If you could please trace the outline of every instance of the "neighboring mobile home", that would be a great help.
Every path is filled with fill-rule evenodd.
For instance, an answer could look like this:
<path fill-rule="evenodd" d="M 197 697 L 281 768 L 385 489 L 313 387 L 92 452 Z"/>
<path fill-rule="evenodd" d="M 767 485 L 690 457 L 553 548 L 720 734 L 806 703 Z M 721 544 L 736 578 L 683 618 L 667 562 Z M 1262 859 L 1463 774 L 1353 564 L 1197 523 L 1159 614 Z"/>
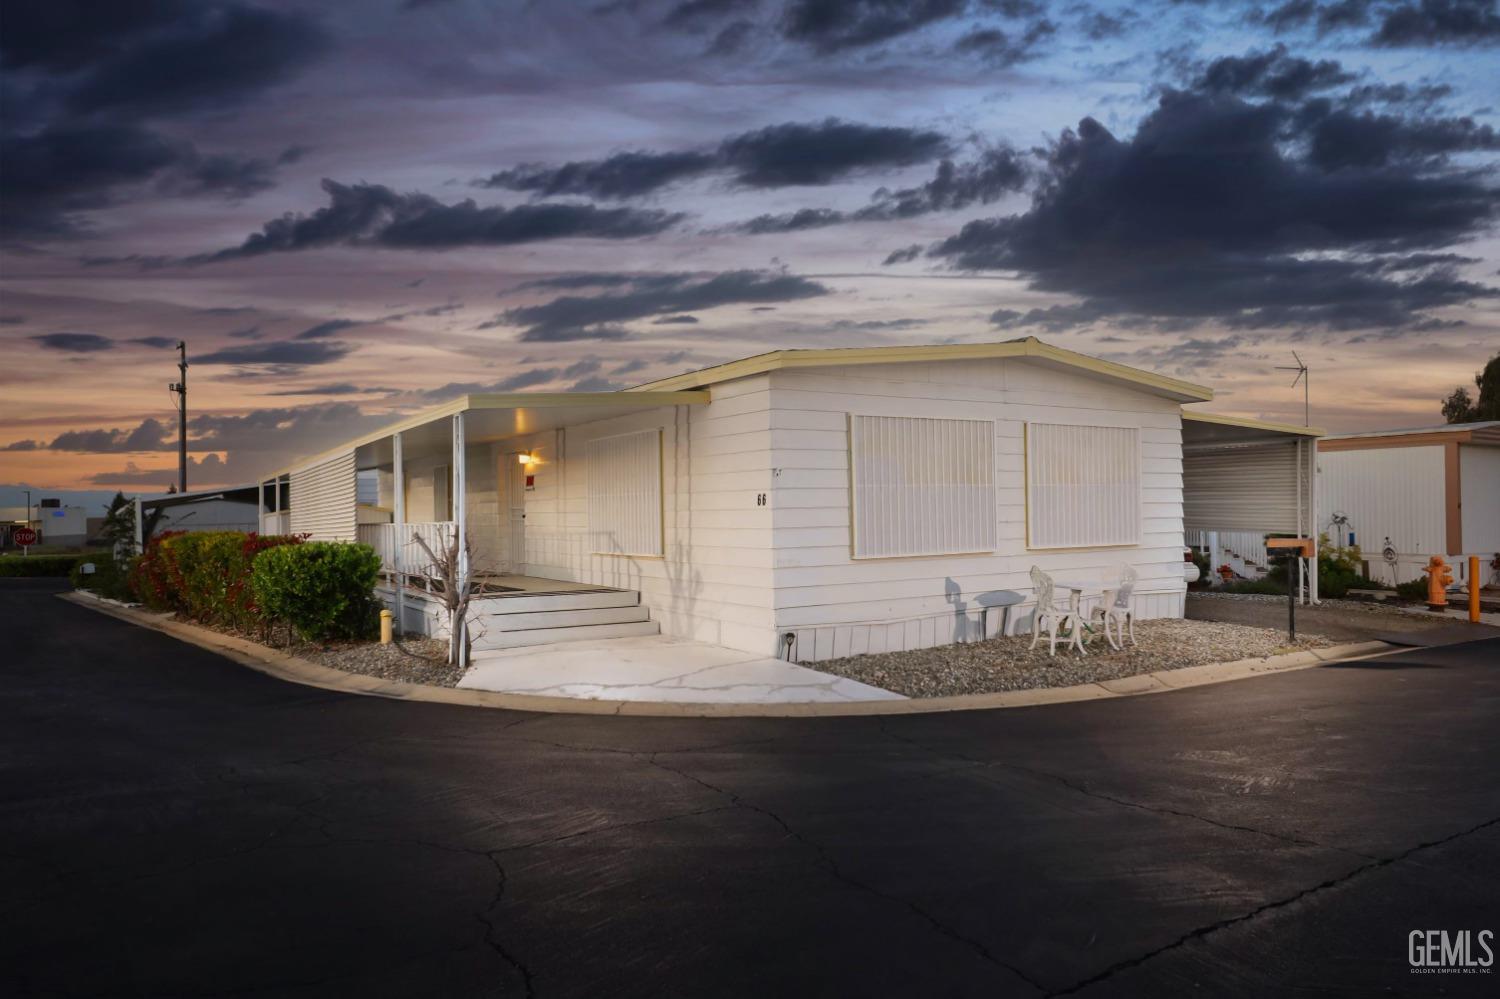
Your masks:
<path fill-rule="evenodd" d="M 1204 454 L 1275 447 L 1270 466 L 1242 460 L 1213 467 L 1214 483 L 1230 482 L 1244 468 L 1246 490 L 1271 467 L 1276 483 L 1260 488 L 1269 531 L 1313 523 L 1311 472 L 1302 482 L 1304 430 L 1221 418 L 1184 424 L 1181 405 L 1211 399 L 1206 388 L 1025 339 L 1001 343 L 773 352 L 616 392 L 466 396 L 297 464 L 262 483 L 262 529 L 368 541 L 383 555 L 406 626 L 430 629 L 436 610 L 422 590 L 432 573 L 412 536 L 433 541 L 461 531 L 472 554 L 469 572 L 488 585 L 474 617 L 479 648 L 656 631 L 801 660 L 937 645 L 978 636 L 982 593 L 1006 589 L 1029 595 L 1031 566 L 1072 578 L 1114 580 L 1127 563 L 1139 573 L 1135 610 L 1142 617 L 1181 617 L 1184 607 L 1184 435 Z M 1205 485 L 1197 526 L 1251 529 L 1256 515 L 1215 499 Z M 1004 618 L 996 612 L 986 620 L 992 635 Z"/>
<path fill-rule="evenodd" d="M 1455 580 L 1467 582 L 1467 556 L 1481 558 L 1482 584 L 1492 582 L 1491 560 L 1500 552 L 1500 421 L 1328 436 L 1317 444 L 1324 529 L 1347 545 L 1351 536 L 1361 547 L 1373 578 L 1389 583 L 1425 578 L 1421 570 L 1432 555 L 1440 555 L 1455 566 Z"/>

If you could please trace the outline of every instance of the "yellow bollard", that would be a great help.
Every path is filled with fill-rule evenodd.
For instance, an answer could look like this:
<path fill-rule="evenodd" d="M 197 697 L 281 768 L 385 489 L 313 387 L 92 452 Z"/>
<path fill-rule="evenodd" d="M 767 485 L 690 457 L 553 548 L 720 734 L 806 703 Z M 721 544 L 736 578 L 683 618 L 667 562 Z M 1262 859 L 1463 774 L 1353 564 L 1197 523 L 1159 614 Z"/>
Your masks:
<path fill-rule="evenodd" d="M 1468 618 L 1471 623 L 1480 623 L 1480 586 L 1479 557 L 1470 555 L 1469 560 L 1469 587 Z"/>
<path fill-rule="evenodd" d="M 380 613 L 380 641 L 382 645 L 386 645 L 391 644 L 393 628 L 392 626 L 393 618 L 393 613 L 388 609 L 383 609 Z"/>

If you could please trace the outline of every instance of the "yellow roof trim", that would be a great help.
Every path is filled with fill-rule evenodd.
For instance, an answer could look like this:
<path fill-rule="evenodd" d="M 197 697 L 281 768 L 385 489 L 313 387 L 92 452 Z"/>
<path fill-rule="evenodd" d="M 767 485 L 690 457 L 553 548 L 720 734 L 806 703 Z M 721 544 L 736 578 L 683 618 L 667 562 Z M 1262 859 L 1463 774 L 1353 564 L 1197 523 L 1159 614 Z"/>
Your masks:
<path fill-rule="evenodd" d="M 1056 347 L 1031 337 L 1023 339 L 991 343 L 778 350 L 647 383 L 626 391 L 633 392 L 691 389 L 782 369 L 868 364 L 1017 357 L 1049 360 L 1095 374 L 1137 384 L 1157 392 L 1191 401 L 1210 401 L 1214 393 L 1207 387 Z"/>
<path fill-rule="evenodd" d="M 1216 414 L 1185 411 L 1181 414 L 1184 420 L 1238 427 L 1311 437 L 1323 437 L 1325 432 L 1320 428 L 1294 425 Z"/>
<path fill-rule="evenodd" d="M 470 410 L 549 408 L 572 406 L 624 407 L 645 409 L 663 406 L 707 404 L 712 398 L 708 391 L 667 391 L 633 392 L 609 391 L 605 392 L 553 393 L 492 393 L 464 395 L 429 408 L 339 445 L 291 463 L 261 477 L 260 482 L 266 482 L 295 470 L 299 470 L 406 430 L 410 430 Z"/>

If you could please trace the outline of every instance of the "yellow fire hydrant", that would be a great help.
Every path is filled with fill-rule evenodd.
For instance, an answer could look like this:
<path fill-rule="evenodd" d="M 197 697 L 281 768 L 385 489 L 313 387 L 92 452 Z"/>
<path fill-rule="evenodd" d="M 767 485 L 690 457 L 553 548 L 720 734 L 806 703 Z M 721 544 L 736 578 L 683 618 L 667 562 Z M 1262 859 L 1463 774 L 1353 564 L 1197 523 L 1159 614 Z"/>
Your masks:
<path fill-rule="evenodd" d="M 380 611 L 380 640 L 381 644 L 386 645 L 391 644 L 393 637 L 393 613 L 388 609 L 384 609 Z"/>
<path fill-rule="evenodd" d="M 1446 588 L 1453 583 L 1453 577 L 1450 569 L 1441 556 L 1433 555 L 1422 571 L 1428 574 L 1428 608 L 1435 611 L 1445 610 L 1447 606 Z"/>

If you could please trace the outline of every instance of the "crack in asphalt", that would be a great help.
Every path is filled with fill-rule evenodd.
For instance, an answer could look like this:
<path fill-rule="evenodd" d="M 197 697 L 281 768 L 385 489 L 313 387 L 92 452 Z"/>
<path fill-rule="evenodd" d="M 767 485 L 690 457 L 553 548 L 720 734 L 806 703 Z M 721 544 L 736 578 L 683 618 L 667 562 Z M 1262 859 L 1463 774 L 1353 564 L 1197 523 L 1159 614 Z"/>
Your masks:
<path fill-rule="evenodd" d="M 1040 992 L 1045 992 L 1046 988 L 1019 968 L 999 958 L 982 942 L 963 934 L 915 902 L 885 891 L 851 876 L 842 870 L 825 847 L 796 830 L 783 818 L 773 811 L 745 799 L 741 795 L 658 760 L 656 752 L 645 759 L 651 765 L 684 778 L 728 799 L 732 807 L 743 808 L 768 818 L 781 828 L 788 838 L 812 850 L 821 864 L 836 880 L 886 901 L 901 905 L 924 920 L 938 933 L 968 947 L 988 963 L 1013 975 Z"/>
<path fill-rule="evenodd" d="M 1100 983 L 1123 971 L 1140 966 L 1160 955 L 1222 930 L 1254 919 L 1265 913 L 1289 906 L 1324 891 L 1342 886 L 1370 872 L 1398 863 L 1422 851 L 1445 845 L 1500 824 L 1500 816 L 1436 840 L 1425 841 L 1391 856 L 1374 859 L 1335 878 L 1331 878 L 1286 897 L 1265 903 L 1248 912 L 1198 927 L 1161 946 L 1134 957 L 1117 962 L 1098 973 L 1065 988 L 1047 993 L 1046 999 L 1074 994 Z"/>
<path fill-rule="evenodd" d="M 502 900 L 508 883 L 508 874 L 496 855 L 497 851 L 488 851 L 484 855 L 494 866 L 496 873 L 496 888 L 488 904 L 476 916 L 485 928 L 484 943 L 522 977 L 526 996 L 532 999 L 536 996 L 534 976 L 528 965 L 513 953 L 500 939 L 498 925 L 491 915 Z"/>

